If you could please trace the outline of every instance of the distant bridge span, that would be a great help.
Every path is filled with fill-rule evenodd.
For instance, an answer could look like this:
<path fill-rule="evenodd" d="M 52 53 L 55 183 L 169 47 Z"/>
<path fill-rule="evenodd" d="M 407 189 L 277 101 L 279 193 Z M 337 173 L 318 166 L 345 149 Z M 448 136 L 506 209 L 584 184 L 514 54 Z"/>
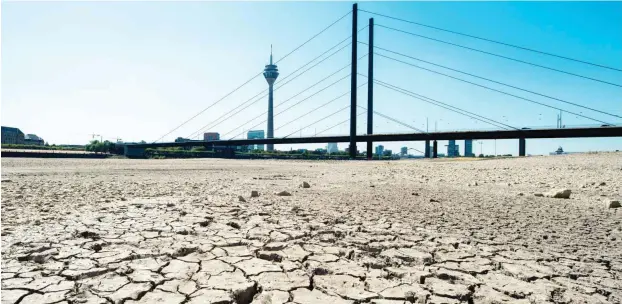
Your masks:
<path fill-rule="evenodd" d="M 357 135 L 355 142 L 389 142 L 412 141 L 424 141 L 453 140 L 464 140 L 469 139 L 478 140 L 501 139 L 519 139 L 519 155 L 525 156 L 525 139 L 560 138 L 584 138 L 607 137 L 622 137 L 622 127 L 616 126 L 605 126 L 601 127 L 573 128 L 538 129 L 505 130 L 485 131 L 463 131 L 441 132 L 389 134 Z M 128 150 L 141 150 L 146 148 L 203 146 L 210 147 L 228 147 L 261 144 L 291 144 L 343 142 L 350 142 L 351 138 L 347 136 L 302 137 L 261 139 L 246 139 L 203 141 L 148 143 L 140 144 L 127 144 L 126 155 Z"/>

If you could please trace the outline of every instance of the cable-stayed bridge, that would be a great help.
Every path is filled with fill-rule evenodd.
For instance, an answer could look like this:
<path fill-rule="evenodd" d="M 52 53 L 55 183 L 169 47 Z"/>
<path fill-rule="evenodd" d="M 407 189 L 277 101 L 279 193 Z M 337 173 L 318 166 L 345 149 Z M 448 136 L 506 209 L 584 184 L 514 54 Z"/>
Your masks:
<path fill-rule="evenodd" d="M 522 51 L 620 73 L 622 69 L 459 32 L 361 9 L 355 3 L 352 9 L 285 55 L 273 64 L 272 59 L 266 68 L 218 100 L 213 102 L 199 112 L 151 143 L 131 144 L 126 145 L 126 154 L 130 156 L 142 154 L 145 148 L 200 146 L 229 149 L 237 146 L 287 144 L 348 142 L 350 157 L 355 158 L 357 154 L 357 143 L 366 143 L 367 158 L 372 158 L 372 142 L 401 141 L 426 141 L 425 156 L 436 157 L 437 140 L 490 139 L 519 139 L 519 156 L 525 156 L 527 138 L 622 137 L 621 115 L 593 107 L 586 102 L 572 101 L 522 87 L 413 56 L 384 45 L 374 45 L 374 30 L 379 29 L 404 35 L 404 39 L 415 37 L 470 52 L 474 52 L 579 79 L 600 85 L 622 89 L 622 84 L 572 72 L 551 66 L 532 62 L 507 55 L 483 50 L 375 22 L 373 17 L 359 24 L 359 13 L 363 12 L 381 20 L 389 20 L 411 26 L 417 26 L 511 48 Z M 497 94 L 508 96 L 519 102 L 551 109 L 591 121 L 593 125 L 578 127 L 560 125 L 556 128 L 537 128 L 512 125 L 501 119 L 483 116 L 475 110 L 468 110 L 387 82 L 373 76 L 376 58 L 400 64 L 405 68 L 419 70 L 438 75 Z M 378 87 L 420 101 L 492 126 L 494 130 L 466 130 L 446 132 L 431 132 L 421 129 L 401 120 L 374 110 L 374 90 Z M 269 87 L 212 120 L 186 137 L 190 139 L 199 138 L 204 132 L 236 117 L 255 104 L 269 99 L 268 110 L 223 133 L 218 140 L 196 140 L 177 142 L 164 142 L 164 138 L 172 134 L 216 105 L 230 98 L 230 96 L 263 75 L 268 81 Z M 277 81 L 278 73 L 276 65 L 296 52 L 340 22 L 345 22 L 351 17 L 352 26 L 350 35 Z M 324 77 L 273 107 L 272 94 L 339 53 L 347 50 L 351 51 L 351 61 L 328 74 Z M 350 79 L 349 89 L 294 118 L 288 116 L 291 110 L 330 88 L 343 84 Z M 380 117 L 413 131 L 408 133 L 392 134 L 374 134 L 374 117 Z M 314 136 L 296 137 L 297 132 L 323 122 L 334 120 L 336 115 L 347 111 L 351 114 L 349 118 L 316 132 Z M 258 139 L 244 139 L 244 132 L 238 133 L 240 129 L 250 130 L 267 124 L 268 138 Z M 327 136 L 326 132 L 349 123 L 350 130 L 349 135 Z M 336 111 L 325 114 L 327 106 L 348 98 L 350 102 Z M 366 113 L 366 134 L 357 134 L 357 119 Z M 286 125 L 306 123 L 300 130 L 278 134 Z M 357 92 L 367 89 L 367 100 L 357 99 Z M 358 66 L 361 60 L 367 60 L 367 71 L 359 71 Z M 306 120 L 311 113 L 319 113 L 323 115 L 320 119 Z M 327 80 L 344 71 L 350 72 L 331 82 Z M 284 123 L 274 127 L 273 122 L 274 116 Z M 308 92 L 312 93 L 298 101 L 297 98 Z M 366 36 L 368 41 L 359 40 Z M 359 84 L 359 78 L 365 80 Z M 434 147 L 430 153 L 430 144 Z"/>

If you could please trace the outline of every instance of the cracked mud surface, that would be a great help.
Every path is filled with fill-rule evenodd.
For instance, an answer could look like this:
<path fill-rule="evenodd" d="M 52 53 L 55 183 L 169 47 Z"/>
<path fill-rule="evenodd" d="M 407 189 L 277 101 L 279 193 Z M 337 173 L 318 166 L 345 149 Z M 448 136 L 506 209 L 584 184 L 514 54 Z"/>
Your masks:
<path fill-rule="evenodd" d="M 474 161 L 320 162 L 217 160 L 106 160 L 2 159 L 2 303 L 412 303 L 620 303 L 622 299 L 622 210 L 610 209 L 607 202 L 622 196 L 622 153 L 595 154 Z M 534 194 L 562 188 L 572 189 L 571 199 L 540 197 Z M 292 196 L 278 196 L 280 191 L 288 191 Z M 302 188 L 302 182 L 308 182 L 311 188 Z M 258 191 L 259 197 L 251 197 L 251 191 Z"/>

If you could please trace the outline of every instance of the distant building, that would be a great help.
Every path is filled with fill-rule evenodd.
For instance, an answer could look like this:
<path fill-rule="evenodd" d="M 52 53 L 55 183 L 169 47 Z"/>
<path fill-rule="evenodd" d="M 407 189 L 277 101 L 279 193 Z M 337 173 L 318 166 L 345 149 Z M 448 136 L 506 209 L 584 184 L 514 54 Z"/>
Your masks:
<path fill-rule="evenodd" d="M 400 151 L 400 153 L 403 157 L 404 156 L 408 154 L 408 148 L 406 147 L 402 147 Z"/>
<path fill-rule="evenodd" d="M 376 146 L 376 147 L 375 151 L 378 156 L 382 156 L 384 152 L 384 147 L 383 145 L 380 145 Z"/>
<path fill-rule="evenodd" d="M 43 139 L 34 134 L 26 134 L 24 137 L 24 144 L 31 145 L 36 145 L 43 146 L 45 142 L 44 141 Z"/>
<path fill-rule="evenodd" d="M 450 140 L 448 141 L 447 150 L 447 156 L 450 157 L 455 157 L 456 155 L 455 156 L 456 147 L 455 140 Z"/>
<path fill-rule="evenodd" d="M 473 153 L 472 147 L 473 141 L 472 139 L 468 139 L 466 140 L 465 141 L 465 149 L 464 156 L 469 157 L 474 157 L 475 155 Z"/>
<path fill-rule="evenodd" d="M 249 130 L 247 134 L 247 139 L 264 139 L 265 135 L 264 130 Z M 259 145 L 249 145 L 248 148 L 250 150 L 264 150 L 264 146 L 263 144 Z"/>
<path fill-rule="evenodd" d="M 337 153 L 339 151 L 338 148 L 338 144 L 336 143 L 328 143 L 327 148 L 327 152 L 330 153 Z"/>
<path fill-rule="evenodd" d="M 1 126 L 1 143 L 4 144 L 24 144 L 25 135 L 24 134 L 21 130 L 17 128 Z"/>
<path fill-rule="evenodd" d="M 220 136 L 219 133 L 215 132 L 206 132 L 208 133 L 204 133 L 204 141 L 207 141 L 220 140 Z"/>
<path fill-rule="evenodd" d="M 554 152 L 550 152 L 549 155 L 559 155 L 572 154 L 581 153 L 579 152 L 570 152 L 564 151 L 562 147 L 561 146 Z"/>
<path fill-rule="evenodd" d="M 384 150 L 382 155 L 387 156 L 391 156 L 392 154 L 392 150 L 388 149 L 386 150 Z"/>

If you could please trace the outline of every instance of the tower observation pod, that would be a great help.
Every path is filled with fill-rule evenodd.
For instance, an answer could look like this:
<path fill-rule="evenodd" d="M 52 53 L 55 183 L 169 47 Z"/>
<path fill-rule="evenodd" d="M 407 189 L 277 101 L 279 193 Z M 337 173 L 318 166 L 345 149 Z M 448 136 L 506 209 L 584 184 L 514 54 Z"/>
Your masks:
<path fill-rule="evenodd" d="M 265 78 L 269 85 L 268 115 L 267 124 L 267 138 L 274 138 L 274 133 L 273 110 L 273 85 L 279 75 L 277 65 L 273 64 L 272 45 L 271 46 L 270 62 L 268 66 L 266 64 L 263 74 Z M 274 144 L 267 144 L 267 151 L 274 151 Z"/>

